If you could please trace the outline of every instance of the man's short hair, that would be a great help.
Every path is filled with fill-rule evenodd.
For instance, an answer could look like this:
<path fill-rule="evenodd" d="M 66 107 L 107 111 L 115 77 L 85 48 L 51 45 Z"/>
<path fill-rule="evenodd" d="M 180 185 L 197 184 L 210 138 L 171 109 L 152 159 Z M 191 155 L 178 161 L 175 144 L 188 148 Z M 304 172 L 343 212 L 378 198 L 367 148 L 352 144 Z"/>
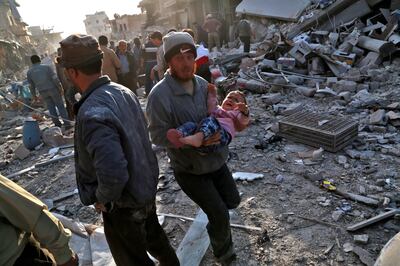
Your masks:
<path fill-rule="evenodd" d="M 37 55 L 32 55 L 30 58 L 32 64 L 40 63 L 41 61 L 40 57 Z"/>
<path fill-rule="evenodd" d="M 185 28 L 187 29 L 183 29 L 182 32 L 185 32 L 191 35 L 194 40 L 195 36 L 193 30 L 189 28 Z"/>
<path fill-rule="evenodd" d="M 86 75 L 92 75 L 96 74 L 101 73 L 102 64 L 102 60 L 97 60 L 99 61 L 96 61 L 87 65 L 76 67 L 70 67 L 80 71 Z"/>
<path fill-rule="evenodd" d="M 100 36 L 99 36 L 98 40 L 100 45 L 103 45 L 104 46 L 108 44 L 108 38 L 106 36 L 102 35 Z"/>
<path fill-rule="evenodd" d="M 141 44 L 141 42 L 139 38 L 137 36 L 136 39 L 135 37 L 133 41 L 136 46 L 140 46 Z"/>
<path fill-rule="evenodd" d="M 161 33 L 162 32 L 156 31 L 150 34 L 150 39 L 159 39 L 161 41 L 163 37 Z"/>

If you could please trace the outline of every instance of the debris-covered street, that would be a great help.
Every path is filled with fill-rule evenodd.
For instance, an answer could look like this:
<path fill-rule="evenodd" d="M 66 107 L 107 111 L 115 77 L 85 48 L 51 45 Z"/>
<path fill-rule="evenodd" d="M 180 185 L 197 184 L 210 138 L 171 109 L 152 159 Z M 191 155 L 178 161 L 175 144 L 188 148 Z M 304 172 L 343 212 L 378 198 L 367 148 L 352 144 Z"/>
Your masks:
<path fill-rule="evenodd" d="M 240 206 L 229 211 L 234 250 L 237 256 L 232 265 L 396 265 L 396 259 L 385 245 L 400 232 L 400 93 L 399 89 L 400 79 L 400 1 L 372 0 L 298 1 L 292 6 L 286 1 L 245 1 L 229 1 L 236 14 L 246 14 L 252 30 L 250 52 L 243 52 L 244 46 L 240 39 L 228 39 L 221 48 L 209 49 L 210 73 L 217 89 L 219 104 L 230 91 L 240 90 L 245 94 L 250 113 L 249 127 L 236 134 L 229 145 L 228 167 L 233 174 L 241 199 Z M 76 141 L 74 146 L 74 128 L 55 127 L 43 100 L 32 103 L 25 95 L 29 90 L 26 79 L 29 63 L 21 62 L 32 53 L 26 49 L 38 50 L 34 43 L 14 49 L 12 59 L 7 49 L 12 49 L 11 40 L 4 37 L 0 42 L 0 61 L 0 173 L 42 200 L 73 234 L 70 244 L 79 257 L 80 265 L 115 265 L 104 237 L 103 219 L 93 205 L 85 206 L 80 200 L 76 178 Z M 206 216 L 181 188 L 177 181 L 165 147 L 151 144 L 157 156 L 160 172 L 157 185 L 156 202 L 158 218 L 182 265 L 217 265 L 204 223 Z M 136 81 L 138 98 L 144 113 L 149 100 L 142 71 Z M 144 36 L 151 33 L 156 25 L 153 18 L 153 29 L 147 20 L 141 30 Z M 142 9 L 146 9 L 149 1 L 141 1 Z M 392 248 L 399 248 L 398 240 L 392 242 Z M 191 28 L 194 24 L 178 25 L 182 28 Z M 204 10 L 205 14 L 218 12 L 218 10 Z M 170 27 L 159 28 L 163 35 Z M 115 35 L 113 39 L 117 43 L 122 37 Z M 93 251 L 99 244 L 97 253 Z"/>

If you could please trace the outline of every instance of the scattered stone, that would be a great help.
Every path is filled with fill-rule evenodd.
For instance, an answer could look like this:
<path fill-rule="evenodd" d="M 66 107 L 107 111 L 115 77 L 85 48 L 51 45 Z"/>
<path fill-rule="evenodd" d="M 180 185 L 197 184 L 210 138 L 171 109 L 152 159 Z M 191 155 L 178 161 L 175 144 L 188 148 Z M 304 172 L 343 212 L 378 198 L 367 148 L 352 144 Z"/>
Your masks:
<path fill-rule="evenodd" d="M 22 160 L 26 158 L 30 155 L 30 151 L 22 144 L 21 143 L 15 151 L 14 150 L 14 154 L 18 159 Z"/>
<path fill-rule="evenodd" d="M 369 239 L 369 236 L 366 234 L 362 234 L 364 235 L 354 235 L 354 237 L 353 238 L 355 243 L 360 244 L 367 244 Z"/>
<path fill-rule="evenodd" d="M 370 115 L 369 123 L 373 125 L 384 125 L 385 123 L 384 118 L 385 120 L 385 110 L 384 110 L 381 109 L 376 111 Z"/>
<path fill-rule="evenodd" d="M 236 172 L 232 174 L 234 180 L 251 181 L 255 181 L 254 180 L 263 178 L 265 176 L 262 174 L 251 173 L 245 172 Z"/>
<path fill-rule="evenodd" d="M 342 155 L 339 155 L 337 158 L 337 160 L 338 164 L 343 165 L 347 163 L 347 157 Z"/>
<path fill-rule="evenodd" d="M 352 244 L 348 242 L 347 242 L 343 244 L 343 251 L 347 253 L 353 251 L 353 247 L 354 248 Z"/>
<path fill-rule="evenodd" d="M 357 83 L 353 81 L 345 80 L 341 80 L 337 82 L 334 87 L 334 90 L 339 93 L 342 92 L 356 92 L 357 87 Z"/>
<path fill-rule="evenodd" d="M 270 106 L 278 103 L 282 101 L 283 99 L 283 95 L 282 97 L 281 93 L 272 93 L 274 94 L 265 95 L 261 97 L 261 100 L 268 106 Z"/>
<path fill-rule="evenodd" d="M 332 213 L 332 218 L 334 221 L 338 221 L 339 220 L 343 217 L 344 213 L 342 210 L 337 210 Z"/>

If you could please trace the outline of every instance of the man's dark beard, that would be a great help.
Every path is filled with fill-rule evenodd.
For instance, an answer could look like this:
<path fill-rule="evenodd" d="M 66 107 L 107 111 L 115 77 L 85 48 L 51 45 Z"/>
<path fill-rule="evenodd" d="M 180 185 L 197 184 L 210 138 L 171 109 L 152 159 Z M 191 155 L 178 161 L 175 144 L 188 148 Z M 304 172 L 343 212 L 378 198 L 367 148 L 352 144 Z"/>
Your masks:
<path fill-rule="evenodd" d="M 173 78 L 177 80 L 185 82 L 186 81 L 192 80 L 194 77 L 194 70 L 192 76 L 192 77 L 186 79 L 182 79 L 179 77 L 177 75 L 172 69 L 170 69 L 170 73 Z"/>

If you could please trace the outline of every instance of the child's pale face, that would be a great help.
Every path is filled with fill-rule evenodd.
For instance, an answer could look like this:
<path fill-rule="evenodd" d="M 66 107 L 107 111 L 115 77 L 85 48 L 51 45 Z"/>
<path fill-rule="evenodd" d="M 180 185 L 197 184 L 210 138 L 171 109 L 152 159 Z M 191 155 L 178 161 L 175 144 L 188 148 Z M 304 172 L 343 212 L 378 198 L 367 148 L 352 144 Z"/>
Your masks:
<path fill-rule="evenodd" d="M 237 93 L 233 92 L 232 92 L 230 93 L 229 93 L 222 103 L 221 108 L 227 111 L 229 111 L 234 110 L 240 102 L 241 103 L 245 103 L 243 96 Z"/>

